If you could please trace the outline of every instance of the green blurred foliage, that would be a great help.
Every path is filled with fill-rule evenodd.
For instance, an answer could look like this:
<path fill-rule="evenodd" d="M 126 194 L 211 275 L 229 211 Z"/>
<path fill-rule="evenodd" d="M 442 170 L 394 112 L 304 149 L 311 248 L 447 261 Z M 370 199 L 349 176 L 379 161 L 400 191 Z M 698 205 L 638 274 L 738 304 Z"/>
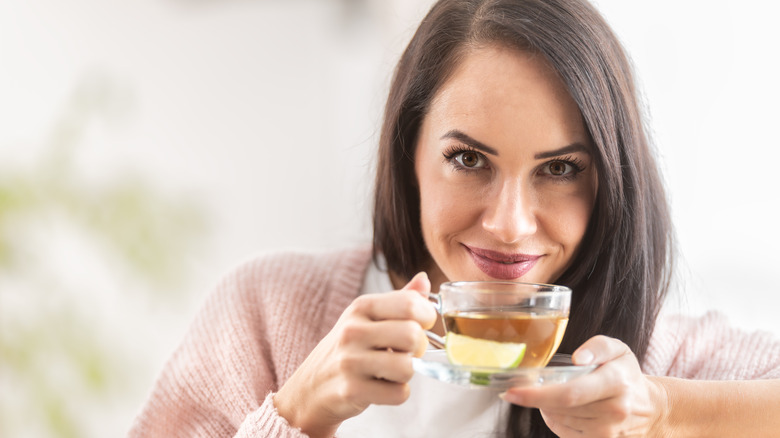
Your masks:
<path fill-rule="evenodd" d="M 54 225 L 69 230 L 97 254 L 98 259 L 107 258 L 104 268 L 118 276 L 128 275 L 146 286 L 132 291 L 144 290 L 153 300 L 181 290 L 180 285 L 187 272 L 184 256 L 198 250 L 198 244 L 207 228 L 203 208 L 188 202 L 165 197 L 149 184 L 135 177 L 120 174 L 98 184 L 82 179 L 73 161 L 90 123 L 121 114 L 127 104 L 108 80 L 91 78 L 75 90 L 72 99 L 46 142 L 46 151 L 31 169 L 0 168 L 0 389 L 0 436 L 85 437 L 90 415 L 80 403 L 92 406 L 110 402 L 122 396 L 132 378 L 132 367 L 138 360 L 122 349 L 122 342 L 107 342 L 98 318 L 69 292 L 56 267 L 48 266 L 40 244 Z M 96 286 L 89 294 L 105 293 Z M 130 298 L 131 290 L 119 291 Z"/>

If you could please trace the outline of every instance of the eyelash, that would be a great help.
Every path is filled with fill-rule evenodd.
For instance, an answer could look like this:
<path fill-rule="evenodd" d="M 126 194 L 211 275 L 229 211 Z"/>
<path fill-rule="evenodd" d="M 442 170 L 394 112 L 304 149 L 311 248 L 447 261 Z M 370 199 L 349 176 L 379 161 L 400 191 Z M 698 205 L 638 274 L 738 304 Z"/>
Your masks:
<path fill-rule="evenodd" d="M 464 166 L 456 160 L 456 157 L 467 152 L 476 154 L 482 160 L 487 161 L 487 157 L 480 152 L 470 147 L 459 145 L 455 145 L 447 148 L 443 153 L 445 160 L 451 164 L 455 170 L 471 172 L 483 169 L 485 168 L 471 168 Z"/>
<path fill-rule="evenodd" d="M 585 170 L 585 166 L 582 160 L 576 157 L 570 155 L 564 157 L 556 158 L 546 162 L 542 165 L 540 169 L 543 169 L 548 166 L 552 163 L 561 163 L 572 166 L 573 170 L 570 174 L 564 175 L 547 175 L 554 178 L 565 181 L 571 180 L 576 178 L 578 174 Z"/>
<path fill-rule="evenodd" d="M 460 155 L 467 152 L 477 154 L 481 160 L 487 161 L 487 157 L 479 151 L 467 146 L 455 145 L 447 148 L 443 153 L 445 160 L 451 164 L 456 171 L 464 171 L 471 172 L 483 169 L 485 167 L 475 168 L 468 168 L 459 163 L 455 158 Z M 585 170 L 585 166 L 582 160 L 572 155 L 553 159 L 543 163 L 540 167 L 540 171 L 548 166 L 552 163 L 562 163 L 571 166 L 574 170 L 569 174 L 560 176 L 558 175 L 545 174 L 545 175 L 559 180 L 566 181 L 574 179 L 578 176 L 578 174 Z"/>

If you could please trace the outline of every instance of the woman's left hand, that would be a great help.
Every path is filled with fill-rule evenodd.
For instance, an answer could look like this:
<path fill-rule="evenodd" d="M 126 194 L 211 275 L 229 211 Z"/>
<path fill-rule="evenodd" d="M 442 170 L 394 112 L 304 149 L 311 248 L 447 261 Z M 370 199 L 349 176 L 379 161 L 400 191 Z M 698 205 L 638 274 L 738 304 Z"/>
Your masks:
<path fill-rule="evenodd" d="M 508 402 L 527 407 L 538 408 L 549 428 L 560 437 L 605 437 L 654 436 L 666 407 L 666 399 L 664 389 L 641 372 L 638 361 L 628 346 L 618 340 L 604 336 L 596 336 L 584 343 L 573 355 L 573 362 L 578 365 L 601 364 L 591 373 L 577 378 L 563 384 L 534 387 L 519 387 L 510 389 L 501 397 Z"/>

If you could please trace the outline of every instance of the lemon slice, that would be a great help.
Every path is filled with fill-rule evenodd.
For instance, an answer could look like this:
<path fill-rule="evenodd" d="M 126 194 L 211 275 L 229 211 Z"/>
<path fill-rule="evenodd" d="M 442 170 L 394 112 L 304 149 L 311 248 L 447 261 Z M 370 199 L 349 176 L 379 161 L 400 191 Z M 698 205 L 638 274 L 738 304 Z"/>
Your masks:
<path fill-rule="evenodd" d="M 479 367 L 503 368 L 507 369 L 517 367 L 523 359 L 526 349 L 526 343 L 509 343 L 480 339 L 454 333 L 448 332 L 445 339 L 447 357 L 451 364 Z"/>

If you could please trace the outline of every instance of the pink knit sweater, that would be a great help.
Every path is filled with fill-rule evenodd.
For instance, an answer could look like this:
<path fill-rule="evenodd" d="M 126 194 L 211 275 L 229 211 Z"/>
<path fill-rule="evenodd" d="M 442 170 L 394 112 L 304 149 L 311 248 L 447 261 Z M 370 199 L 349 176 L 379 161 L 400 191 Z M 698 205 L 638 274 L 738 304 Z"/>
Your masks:
<path fill-rule="evenodd" d="M 272 394 L 287 380 L 318 342 L 332 327 L 342 312 L 359 293 L 365 271 L 370 261 L 370 251 L 366 248 L 316 254 L 288 253 L 258 258 L 240 267 L 225 278 L 206 302 L 182 343 L 165 366 L 148 400 L 129 433 L 129 437 L 304 437 L 300 431 L 291 427 L 274 409 Z M 708 314 L 701 318 L 674 318 L 662 321 L 654 333 L 643 369 L 647 374 L 702 379 L 745 379 L 780 378 L 780 342 L 767 333 L 747 334 L 728 327 L 722 317 L 716 314 Z"/>

